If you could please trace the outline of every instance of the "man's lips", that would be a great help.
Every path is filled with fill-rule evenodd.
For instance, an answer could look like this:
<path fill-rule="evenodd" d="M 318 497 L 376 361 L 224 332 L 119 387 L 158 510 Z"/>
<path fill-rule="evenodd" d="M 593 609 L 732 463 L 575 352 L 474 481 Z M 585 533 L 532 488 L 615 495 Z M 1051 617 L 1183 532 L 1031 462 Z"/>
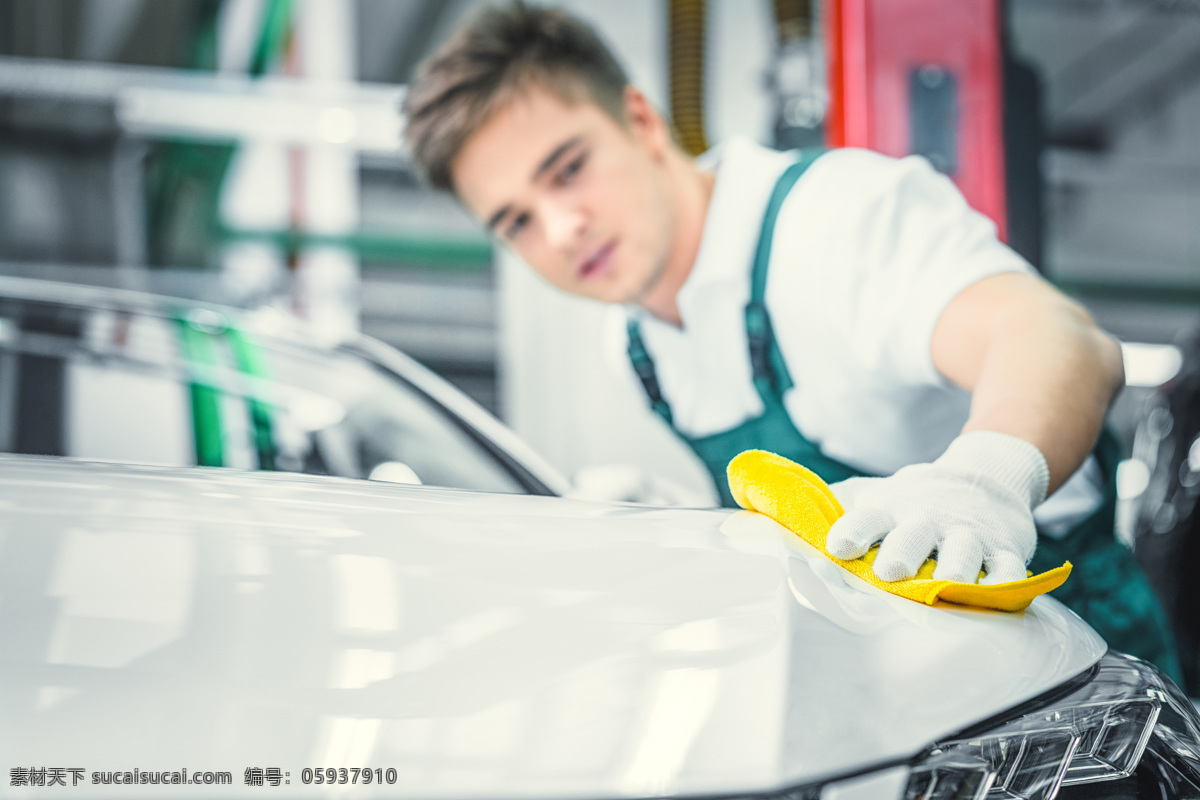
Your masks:
<path fill-rule="evenodd" d="M 577 272 L 578 277 L 584 280 L 592 279 L 601 275 L 612 265 L 616 244 L 615 240 L 606 243 L 599 248 L 588 258 L 579 265 Z"/>

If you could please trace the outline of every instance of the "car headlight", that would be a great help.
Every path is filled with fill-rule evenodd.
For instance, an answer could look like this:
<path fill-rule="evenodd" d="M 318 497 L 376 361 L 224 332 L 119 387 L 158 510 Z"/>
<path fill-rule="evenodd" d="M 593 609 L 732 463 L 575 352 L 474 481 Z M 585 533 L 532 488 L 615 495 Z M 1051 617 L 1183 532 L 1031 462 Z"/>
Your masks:
<path fill-rule="evenodd" d="M 1187 697 L 1152 665 L 1121 654 L 1109 653 L 1082 680 L 1068 685 L 1055 697 L 1045 698 L 1016 717 L 985 724 L 938 744 L 912 766 L 904 796 L 908 800 L 997 800 L 1001 799 L 1048 800 L 1074 793 L 1072 787 L 1130 778 L 1141 765 L 1155 773 L 1156 786 L 1177 787 L 1186 796 L 1200 795 L 1200 717 Z"/>

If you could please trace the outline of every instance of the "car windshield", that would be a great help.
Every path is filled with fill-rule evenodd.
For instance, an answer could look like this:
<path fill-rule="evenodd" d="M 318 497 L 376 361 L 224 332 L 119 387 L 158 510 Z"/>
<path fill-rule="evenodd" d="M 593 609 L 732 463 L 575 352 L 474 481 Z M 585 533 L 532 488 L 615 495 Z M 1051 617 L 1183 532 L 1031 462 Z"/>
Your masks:
<path fill-rule="evenodd" d="M 522 492 L 527 490 L 496 447 L 431 398 L 388 369 L 358 354 L 240 330 L 221 313 L 207 309 L 181 308 L 174 317 L 12 299 L 0 301 L 0 451 L 171 465 L 194 465 L 276 470 L 400 481 L 495 492 Z"/>

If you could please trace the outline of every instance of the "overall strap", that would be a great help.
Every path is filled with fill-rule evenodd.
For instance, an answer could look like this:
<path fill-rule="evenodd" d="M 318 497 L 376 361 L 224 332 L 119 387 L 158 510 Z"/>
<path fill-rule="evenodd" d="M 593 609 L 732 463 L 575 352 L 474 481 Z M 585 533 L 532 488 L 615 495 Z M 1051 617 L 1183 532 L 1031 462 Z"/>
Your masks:
<path fill-rule="evenodd" d="M 652 408 L 668 425 L 673 427 L 673 419 L 670 407 L 662 395 L 653 360 L 646 349 L 642 339 L 638 320 L 630 319 L 627 325 L 628 355 Z"/>
<path fill-rule="evenodd" d="M 752 274 L 750 299 L 745 308 L 745 323 L 754 385 L 764 403 L 777 402 L 794 384 L 775 340 L 765 301 L 766 288 L 775 227 L 780 210 L 789 192 L 805 171 L 824 151 L 820 150 L 803 151 L 799 160 L 787 168 L 778 180 L 769 199 L 764 216 L 755 254 Z"/>
<path fill-rule="evenodd" d="M 754 384 L 765 405 L 777 404 L 783 393 L 794 385 L 774 339 L 768 312 L 764 301 L 775 224 L 781 207 L 789 192 L 803 173 L 825 150 L 809 150 L 802 153 L 799 160 L 787 168 L 777 182 L 768 201 L 756 250 L 752 272 L 750 301 L 745 308 L 745 322 Z M 629 319 L 627 326 L 628 345 L 627 353 L 653 410 L 673 428 L 673 417 L 669 405 L 662 394 L 654 363 L 643 342 L 638 319 Z"/>

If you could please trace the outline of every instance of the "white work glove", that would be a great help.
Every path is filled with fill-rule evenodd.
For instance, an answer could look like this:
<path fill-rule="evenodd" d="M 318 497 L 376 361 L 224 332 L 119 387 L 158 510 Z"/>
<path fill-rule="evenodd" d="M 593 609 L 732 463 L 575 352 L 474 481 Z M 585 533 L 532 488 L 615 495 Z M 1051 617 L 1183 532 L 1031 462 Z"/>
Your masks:
<path fill-rule="evenodd" d="M 912 577 L 924 560 L 936 551 L 935 579 L 976 583 L 982 564 L 988 573 L 979 583 L 991 584 L 1023 579 L 1037 540 L 1032 510 L 1045 499 L 1050 475 L 1043 454 L 1033 445 L 1017 437 L 989 431 L 975 431 L 958 436 L 941 457 L 931 463 L 910 465 L 885 478 L 852 478 L 830 486 L 847 513 L 832 525 L 825 548 L 837 558 L 850 559 L 863 555 L 876 542 L 883 540 L 872 569 L 881 580 L 894 581 Z"/>

